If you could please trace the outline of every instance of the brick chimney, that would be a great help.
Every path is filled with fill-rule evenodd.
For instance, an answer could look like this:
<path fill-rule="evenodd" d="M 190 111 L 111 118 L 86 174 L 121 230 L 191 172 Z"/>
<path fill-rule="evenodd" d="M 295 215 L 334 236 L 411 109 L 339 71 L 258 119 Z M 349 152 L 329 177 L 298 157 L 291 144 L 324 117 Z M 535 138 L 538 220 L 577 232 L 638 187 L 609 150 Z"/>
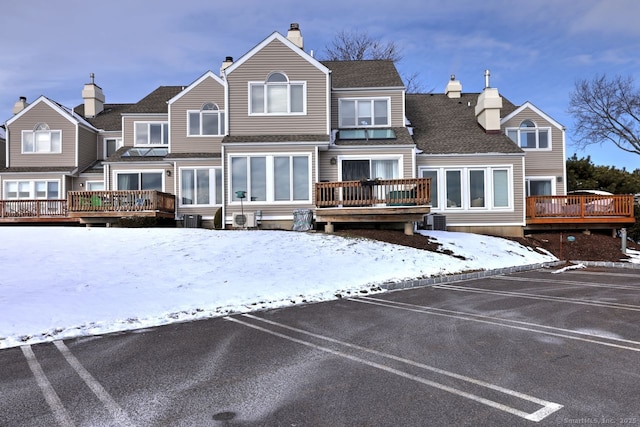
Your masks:
<path fill-rule="evenodd" d="M 445 94 L 446 94 L 448 98 L 461 98 L 462 86 L 459 80 L 456 80 L 455 75 L 451 75 L 450 80 L 447 84 L 445 90 Z"/>
<path fill-rule="evenodd" d="M 489 70 L 485 70 L 485 88 L 478 98 L 477 104 L 475 108 L 475 114 L 480 125 L 484 128 L 486 133 L 500 133 L 500 116 L 502 105 L 502 99 L 497 89 L 489 87 L 489 78 L 490 74 Z"/>
<path fill-rule="evenodd" d="M 224 70 L 234 63 L 233 57 L 227 56 L 226 56 L 224 61 L 222 63 L 220 70 L 220 77 L 223 77 L 224 75 Z"/>
<path fill-rule="evenodd" d="M 290 28 L 287 34 L 287 39 L 294 43 L 297 46 L 302 49 L 304 48 L 303 39 L 299 28 L 299 24 L 297 23 L 291 23 Z"/>
<path fill-rule="evenodd" d="M 21 96 L 18 101 L 14 104 L 13 109 L 12 111 L 14 115 L 17 114 L 23 110 L 29 105 L 27 102 L 27 98 L 23 96 Z"/>
<path fill-rule="evenodd" d="M 84 116 L 90 118 L 94 117 L 103 111 L 105 98 L 101 88 L 95 84 L 94 79 L 95 77 L 93 73 L 90 73 L 90 83 L 85 84 L 82 91 L 82 95 L 84 102 Z"/>

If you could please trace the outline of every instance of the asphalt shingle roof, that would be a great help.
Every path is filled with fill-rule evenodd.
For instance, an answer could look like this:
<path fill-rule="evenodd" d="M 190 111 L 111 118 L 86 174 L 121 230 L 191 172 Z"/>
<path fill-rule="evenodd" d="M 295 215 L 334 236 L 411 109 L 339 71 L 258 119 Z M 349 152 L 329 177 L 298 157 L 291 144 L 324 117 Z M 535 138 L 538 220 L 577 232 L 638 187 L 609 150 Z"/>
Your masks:
<path fill-rule="evenodd" d="M 322 61 L 322 64 L 331 70 L 332 87 L 337 89 L 344 88 L 364 88 L 387 87 L 404 87 L 404 84 L 393 62 L 389 60 L 360 60 L 358 61 Z"/>
<path fill-rule="evenodd" d="M 160 86 L 135 104 L 134 104 L 124 113 L 138 113 L 136 114 L 145 113 L 168 113 L 168 106 L 167 102 L 183 90 L 186 86 Z"/>
<path fill-rule="evenodd" d="M 406 94 L 406 114 L 414 130 L 413 138 L 418 148 L 426 154 L 459 154 L 494 153 L 523 153 L 523 150 L 504 134 L 500 133 L 486 133 L 483 128 L 479 125 L 475 116 L 475 108 L 479 94 L 466 93 L 460 98 L 449 98 L 443 94 Z M 503 106 L 501 113 L 502 118 L 517 108 L 503 96 Z"/>
<path fill-rule="evenodd" d="M 133 104 L 105 104 L 103 111 L 93 118 L 84 118 L 96 128 L 107 131 L 122 131 L 122 119 L 121 114 L 127 111 Z M 74 108 L 75 112 L 84 117 L 84 104 L 81 104 Z"/>

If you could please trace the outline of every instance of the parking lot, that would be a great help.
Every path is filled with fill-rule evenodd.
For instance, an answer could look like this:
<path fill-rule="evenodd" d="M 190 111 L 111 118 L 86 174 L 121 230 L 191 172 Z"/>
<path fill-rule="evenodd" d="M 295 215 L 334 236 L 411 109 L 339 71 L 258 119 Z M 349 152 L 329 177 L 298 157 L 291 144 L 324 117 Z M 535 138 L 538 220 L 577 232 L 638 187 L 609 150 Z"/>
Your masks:
<path fill-rule="evenodd" d="M 541 270 L 371 295 L 344 296 L 341 300 L 168 326 L 132 333 L 86 338 L 0 351 L 0 426 L 78 425 L 225 426 L 282 425 L 291 426 L 346 425 L 485 425 L 640 424 L 640 274 L 635 270 L 572 270 L 559 274 Z"/>

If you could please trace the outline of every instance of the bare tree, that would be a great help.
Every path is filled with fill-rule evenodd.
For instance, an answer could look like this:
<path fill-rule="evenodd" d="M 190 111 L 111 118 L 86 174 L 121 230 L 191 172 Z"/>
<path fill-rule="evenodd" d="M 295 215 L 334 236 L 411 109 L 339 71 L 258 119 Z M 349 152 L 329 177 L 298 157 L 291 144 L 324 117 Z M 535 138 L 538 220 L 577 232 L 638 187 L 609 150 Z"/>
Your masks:
<path fill-rule="evenodd" d="M 632 77 L 625 78 L 618 76 L 610 79 L 604 75 L 597 75 L 591 80 L 580 80 L 575 83 L 575 89 L 571 94 L 569 112 L 575 119 L 575 133 L 579 137 L 578 144 L 582 147 L 593 144 L 607 142 L 612 142 L 619 148 L 629 153 L 640 154 L 640 91 L 635 87 Z"/>
<path fill-rule="evenodd" d="M 379 39 L 374 38 L 365 32 L 361 32 L 357 30 L 348 31 L 342 29 L 334 38 L 329 45 L 325 46 L 326 59 L 335 61 L 342 60 L 360 60 L 371 59 L 378 60 L 383 59 L 398 62 L 403 58 L 399 47 L 392 41 L 388 42 L 384 42 Z"/>

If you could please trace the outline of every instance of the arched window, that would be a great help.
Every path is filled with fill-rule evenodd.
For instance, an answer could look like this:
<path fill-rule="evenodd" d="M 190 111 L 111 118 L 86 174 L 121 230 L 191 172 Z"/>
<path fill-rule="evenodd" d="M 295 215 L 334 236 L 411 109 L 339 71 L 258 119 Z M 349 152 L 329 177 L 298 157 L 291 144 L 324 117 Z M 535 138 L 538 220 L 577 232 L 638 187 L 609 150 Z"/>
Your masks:
<path fill-rule="evenodd" d="M 48 124 L 44 123 L 38 123 L 34 126 L 33 131 L 22 131 L 22 153 L 60 153 L 62 148 L 61 130 L 51 130 Z"/>
<path fill-rule="evenodd" d="M 276 71 L 269 74 L 266 78 L 264 82 L 250 82 L 250 114 L 274 114 L 278 115 L 287 114 L 304 114 L 305 110 L 305 100 L 306 82 L 291 82 L 285 73 Z"/>
<path fill-rule="evenodd" d="M 225 134 L 225 126 L 224 111 L 220 109 L 216 103 L 211 102 L 207 102 L 202 105 L 201 110 L 197 110 L 188 111 L 188 136 L 220 136 Z"/>
<path fill-rule="evenodd" d="M 531 149 L 550 150 L 550 128 L 541 128 L 533 121 L 529 119 L 524 119 L 518 128 L 506 128 L 506 134 L 523 149 Z"/>

